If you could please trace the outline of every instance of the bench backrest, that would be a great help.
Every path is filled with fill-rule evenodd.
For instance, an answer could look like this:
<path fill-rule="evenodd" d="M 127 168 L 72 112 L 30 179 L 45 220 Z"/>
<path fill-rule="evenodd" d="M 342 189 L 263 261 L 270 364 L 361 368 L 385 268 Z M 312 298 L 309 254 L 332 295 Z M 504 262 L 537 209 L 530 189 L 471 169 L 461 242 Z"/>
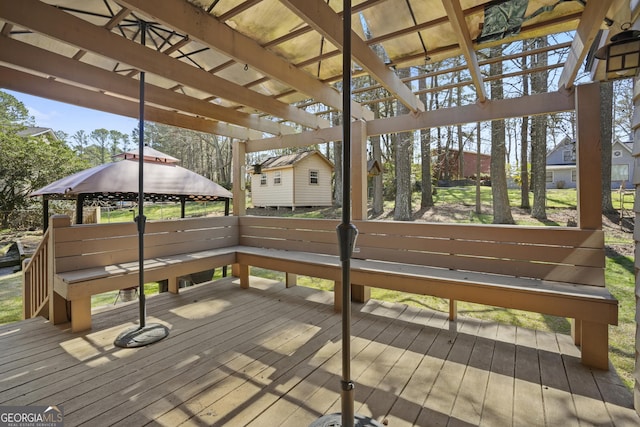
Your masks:
<path fill-rule="evenodd" d="M 604 286 L 604 233 L 600 230 L 584 230 L 567 227 L 533 227 L 498 225 L 425 223 L 415 223 L 372 221 L 353 221 L 359 231 L 353 255 L 353 259 L 370 259 L 430 266 L 458 270 L 474 271 L 571 283 Z M 256 217 L 239 218 L 240 244 L 252 246 L 338 255 L 336 228 L 340 221 L 335 220 Z"/>
<path fill-rule="evenodd" d="M 71 225 L 67 216 L 52 220 L 55 261 L 55 272 L 59 273 L 114 264 L 133 262 L 138 260 L 138 232 L 136 223 L 89 224 L 83 225 Z M 145 228 L 144 242 L 145 246 L 144 253 L 146 259 L 172 255 L 195 252 L 223 247 L 238 245 L 238 216 L 218 217 L 192 218 L 164 221 L 148 221 Z"/>

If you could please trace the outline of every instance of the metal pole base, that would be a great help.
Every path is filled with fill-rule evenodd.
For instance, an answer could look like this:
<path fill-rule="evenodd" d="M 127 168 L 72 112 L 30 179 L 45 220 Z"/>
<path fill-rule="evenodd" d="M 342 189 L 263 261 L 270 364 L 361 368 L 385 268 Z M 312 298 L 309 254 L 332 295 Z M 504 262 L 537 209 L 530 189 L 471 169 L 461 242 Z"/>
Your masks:
<path fill-rule="evenodd" d="M 115 346 L 123 348 L 132 348 L 145 346 L 161 340 L 168 336 L 169 332 L 168 328 L 160 324 L 148 324 L 143 327 L 133 327 L 124 331 L 115 339 L 114 344 Z"/>
<path fill-rule="evenodd" d="M 309 427 L 342 427 L 342 417 L 341 413 L 334 413 L 332 414 L 325 415 L 312 422 Z M 356 414 L 354 417 L 353 427 L 382 427 L 384 425 L 368 417 Z"/>

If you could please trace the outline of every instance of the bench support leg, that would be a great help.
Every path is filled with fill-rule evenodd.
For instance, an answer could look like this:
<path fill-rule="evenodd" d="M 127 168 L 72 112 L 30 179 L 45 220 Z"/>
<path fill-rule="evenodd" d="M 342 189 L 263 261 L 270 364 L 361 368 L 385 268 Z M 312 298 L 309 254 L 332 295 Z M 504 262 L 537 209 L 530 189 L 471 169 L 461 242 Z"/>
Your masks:
<path fill-rule="evenodd" d="M 237 264 L 237 272 L 240 279 L 240 287 L 244 289 L 250 288 L 249 287 L 249 265 L 245 265 Z"/>
<path fill-rule="evenodd" d="M 286 279 L 285 283 L 287 288 L 297 286 L 297 274 L 291 273 L 285 273 L 286 275 Z"/>
<path fill-rule="evenodd" d="M 573 339 L 576 346 L 581 346 L 582 330 L 581 332 L 582 326 L 582 321 L 577 319 L 572 319 L 571 322 L 571 335 Z"/>
<path fill-rule="evenodd" d="M 341 312 L 342 308 L 342 282 L 340 281 L 335 281 L 334 284 L 334 311 L 339 312 Z"/>
<path fill-rule="evenodd" d="M 351 297 L 352 301 L 360 303 L 365 303 L 369 301 L 371 297 L 371 288 L 368 286 L 356 284 L 352 284 L 351 289 Z"/>
<path fill-rule="evenodd" d="M 179 292 L 179 287 L 178 278 L 176 277 L 170 277 L 168 280 L 168 291 L 173 294 L 178 294 Z"/>
<path fill-rule="evenodd" d="M 584 365 L 595 368 L 605 370 L 609 370 L 608 355 L 608 324 L 597 323 L 583 320 L 581 322 L 581 360 Z"/>
<path fill-rule="evenodd" d="M 66 305 L 67 301 L 55 291 L 52 291 L 51 295 L 53 300 L 50 299 L 49 304 L 50 309 L 49 312 L 49 319 L 54 325 L 68 322 L 67 311 Z"/>
<path fill-rule="evenodd" d="M 71 301 L 71 328 L 72 332 L 77 332 L 91 329 L 91 297 L 87 297 L 82 299 Z"/>
<path fill-rule="evenodd" d="M 450 298 L 449 303 L 449 320 L 454 322 L 457 318 L 457 301 Z"/>

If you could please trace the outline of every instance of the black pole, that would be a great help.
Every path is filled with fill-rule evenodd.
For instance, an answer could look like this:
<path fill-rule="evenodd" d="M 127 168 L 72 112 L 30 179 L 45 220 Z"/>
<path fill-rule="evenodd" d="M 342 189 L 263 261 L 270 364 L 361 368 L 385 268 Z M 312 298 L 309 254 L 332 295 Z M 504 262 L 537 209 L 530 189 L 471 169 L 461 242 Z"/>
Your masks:
<path fill-rule="evenodd" d="M 43 195 L 43 233 L 47 231 L 48 227 L 49 217 L 49 200 L 47 195 Z"/>
<path fill-rule="evenodd" d="M 330 426 L 353 427 L 382 427 L 379 423 L 368 417 L 355 414 L 354 406 L 355 396 L 355 385 L 351 378 L 351 300 L 350 261 L 358 232 L 351 220 L 351 76 L 351 0 L 343 0 L 343 97 L 342 101 L 343 118 L 342 122 L 343 128 L 342 148 L 343 164 L 343 187 L 342 218 L 341 223 L 337 228 L 338 239 L 342 272 L 342 308 L 341 312 L 342 320 L 342 367 L 341 390 L 341 414 L 329 414 L 318 419 L 309 427 L 326 427 Z"/>
<path fill-rule="evenodd" d="M 158 324 L 146 325 L 146 302 L 144 288 L 144 236 L 146 221 L 144 214 L 144 119 L 145 85 L 145 72 L 141 71 L 139 77 L 139 130 L 138 163 L 139 167 L 138 182 L 138 215 L 135 219 L 137 224 L 138 236 L 139 271 L 139 287 L 138 291 L 139 301 L 139 326 L 126 330 L 117 337 L 114 343 L 116 346 L 125 348 L 138 347 L 150 344 L 165 338 L 168 334 L 168 330 L 164 325 Z M 141 42 L 142 46 L 146 46 L 146 31 L 147 23 L 144 21 L 139 21 L 140 26 Z"/>
<path fill-rule="evenodd" d="M 351 204 L 351 176 L 350 172 L 351 152 L 350 148 L 351 140 L 351 0 L 343 0 L 343 100 L 343 139 L 342 143 L 343 183 L 342 222 L 338 229 L 338 234 L 342 271 L 342 368 L 341 393 L 342 427 L 353 427 L 355 414 L 354 407 L 355 394 L 354 390 L 355 386 L 351 379 L 351 348 L 350 344 L 351 330 L 351 304 L 350 261 L 353 247 L 357 234 L 357 230 L 351 222 L 350 214 Z"/>
<path fill-rule="evenodd" d="M 146 222 L 146 218 L 144 215 L 144 136 L 144 123 L 145 81 L 145 72 L 141 71 L 139 77 L 139 141 L 138 152 L 139 156 L 138 161 L 139 168 L 138 181 L 138 215 L 136 219 L 138 231 L 139 274 L 139 304 L 140 326 L 141 329 L 146 326 L 146 303 L 144 289 L 144 234 Z M 141 44 L 145 47 L 146 41 L 146 21 L 140 21 Z"/>

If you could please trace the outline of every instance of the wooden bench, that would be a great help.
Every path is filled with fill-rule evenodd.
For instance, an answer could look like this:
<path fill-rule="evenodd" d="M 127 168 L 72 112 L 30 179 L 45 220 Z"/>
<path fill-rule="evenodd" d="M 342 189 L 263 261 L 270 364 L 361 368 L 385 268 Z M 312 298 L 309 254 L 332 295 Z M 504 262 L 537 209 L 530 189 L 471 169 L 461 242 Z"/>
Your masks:
<path fill-rule="evenodd" d="M 91 225 L 71 225 L 69 216 L 53 216 L 50 223 L 51 239 L 53 246 L 53 268 L 54 310 L 54 323 L 67 321 L 70 316 L 72 332 L 91 329 L 91 296 L 110 291 L 130 288 L 138 285 L 139 278 L 138 245 L 138 231 L 135 223 L 122 223 Z M 221 217 L 214 220 L 202 218 L 147 222 L 144 239 L 145 247 L 144 278 L 146 282 L 168 280 L 168 290 L 174 293 L 178 293 L 178 278 L 185 275 L 217 267 L 226 266 L 235 263 L 235 252 L 233 248 L 238 242 L 237 217 Z M 70 306 L 67 314 L 67 302 Z"/>
<path fill-rule="evenodd" d="M 526 227 L 516 226 L 353 221 L 359 231 L 351 264 L 352 299 L 366 302 L 373 287 L 441 297 L 450 300 L 450 320 L 456 318 L 456 300 L 536 312 L 573 319 L 572 332 L 576 344 L 581 346 L 583 364 L 608 370 L 608 325 L 617 325 L 617 302 L 607 290 L 604 281 L 604 236 L 603 231 L 561 227 Z M 250 266 L 285 272 L 288 287 L 295 284 L 297 274 L 335 281 L 335 307 L 341 308 L 341 265 L 339 260 L 336 228 L 339 222 L 334 220 L 257 217 L 241 216 L 148 222 L 145 234 L 145 281 L 168 280 L 170 292 L 178 292 L 177 277 L 198 271 L 233 264 L 242 287 L 249 287 Z M 90 297 L 99 293 L 136 286 L 138 282 L 138 238 L 135 224 L 70 225 L 68 217 L 53 217 L 50 228 L 54 270 L 55 312 L 65 314 L 59 321 L 66 321 L 66 307 L 69 302 L 73 332 L 91 327 Z"/>
<path fill-rule="evenodd" d="M 617 301 L 606 289 L 604 279 L 604 233 L 600 230 L 585 230 L 563 227 L 526 227 L 516 226 L 353 221 L 359 231 L 351 264 L 352 298 L 365 301 L 369 296 L 368 286 L 434 296 L 449 299 L 451 321 L 456 318 L 456 300 L 464 301 L 572 318 L 572 334 L 576 344 L 581 346 L 583 364 L 608 370 L 608 325 L 617 325 Z M 249 286 L 249 265 L 287 272 L 288 286 L 295 283 L 295 273 L 336 281 L 336 309 L 341 305 L 341 267 L 339 261 L 336 228 L 338 221 L 307 219 L 239 217 L 240 246 L 237 255 L 242 286 Z"/>

